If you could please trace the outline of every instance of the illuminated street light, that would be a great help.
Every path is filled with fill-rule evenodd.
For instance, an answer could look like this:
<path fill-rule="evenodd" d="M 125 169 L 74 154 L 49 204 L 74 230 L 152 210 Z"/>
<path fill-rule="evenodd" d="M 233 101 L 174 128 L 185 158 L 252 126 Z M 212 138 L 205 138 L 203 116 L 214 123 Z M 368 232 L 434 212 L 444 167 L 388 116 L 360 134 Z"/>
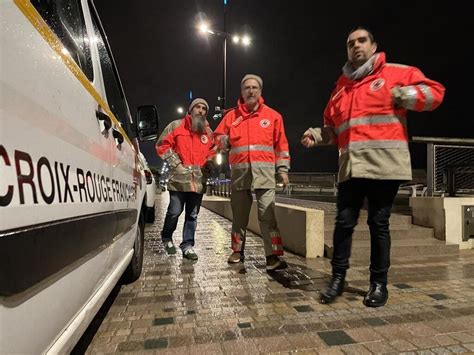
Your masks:
<path fill-rule="evenodd" d="M 245 46 L 247 46 L 251 44 L 251 40 L 250 37 L 248 37 L 247 35 L 243 37 L 242 40 L 242 44 Z"/>
<path fill-rule="evenodd" d="M 204 34 L 208 33 L 222 38 L 224 39 L 223 44 L 223 86 L 222 88 L 223 92 L 222 97 L 218 98 L 221 102 L 220 112 L 222 113 L 225 111 L 226 103 L 226 93 L 227 61 L 227 38 L 232 39 L 232 42 L 236 44 L 240 44 L 240 43 L 244 46 L 249 46 L 251 43 L 251 38 L 247 35 L 241 37 L 237 35 L 230 35 L 229 33 L 215 30 L 210 28 L 207 24 L 203 22 L 198 27 L 200 32 Z M 220 115 L 218 116 L 214 115 L 213 118 L 215 119 L 220 116 L 221 119 L 223 117 Z M 224 31 L 225 29 L 225 11 L 224 13 Z"/>
<path fill-rule="evenodd" d="M 209 26 L 205 23 L 201 23 L 199 26 L 199 31 L 203 33 L 206 33 L 208 30 Z"/>
<path fill-rule="evenodd" d="M 184 112 L 184 111 L 183 107 L 179 107 L 178 106 L 177 111 L 179 114 L 183 114 Z"/>
<path fill-rule="evenodd" d="M 219 152 L 216 156 L 216 163 L 219 165 L 223 164 L 222 163 L 222 154 L 220 153 Z"/>

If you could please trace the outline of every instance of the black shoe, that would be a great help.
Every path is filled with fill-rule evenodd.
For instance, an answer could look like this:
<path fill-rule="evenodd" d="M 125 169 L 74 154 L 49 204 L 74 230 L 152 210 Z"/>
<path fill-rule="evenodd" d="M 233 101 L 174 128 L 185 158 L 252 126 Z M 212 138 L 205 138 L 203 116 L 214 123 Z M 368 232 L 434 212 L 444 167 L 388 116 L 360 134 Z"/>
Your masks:
<path fill-rule="evenodd" d="M 266 270 L 269 271 L 284 269 L 288 267 L 287 263 L 282 259 L 275 255 L 270 255 L 266 257 Z"/>
<path fill-rule="evenodd" d="M 334 274 L 328 284 L 325 290 L 321 291 L 320 303 L 327 304 L 333 302 L 336 298 L 338 296 L 342 295 L 344 287 L 345 281 L 345 277 L 340 274 Z"/>
<path fill-rule="evenodd" d="M 372 282 L 368 292 L 364 298 L 363 302 L 365 306 L 370 307 L 380 307 L 386 304 L 388 297 L 388 291 L 385 283 Z"/>

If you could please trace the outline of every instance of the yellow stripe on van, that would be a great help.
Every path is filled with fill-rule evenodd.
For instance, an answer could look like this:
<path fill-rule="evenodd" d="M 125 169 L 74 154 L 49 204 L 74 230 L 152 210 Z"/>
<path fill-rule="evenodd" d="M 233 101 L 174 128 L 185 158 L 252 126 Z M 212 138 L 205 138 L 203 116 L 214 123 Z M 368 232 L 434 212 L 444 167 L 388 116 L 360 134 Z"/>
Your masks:
<path fill-rule="evenodd" d="M 13 0 L 16 5 L 30 22 L 47 42 L 73 74 L 107 114 L 110 117 L 114 124 L 116 129 L 120 131 L 135 151 L 135 148 L 128 136 L 121 126 L 119 121 L 111 111 L 107 103 L 96 90 L 76 63 L 67 53 L 67 51 L 62 51 L 65 49 L 61 42 L 54 32 L 53 32 L 34 7 L 28 0 Z"/>

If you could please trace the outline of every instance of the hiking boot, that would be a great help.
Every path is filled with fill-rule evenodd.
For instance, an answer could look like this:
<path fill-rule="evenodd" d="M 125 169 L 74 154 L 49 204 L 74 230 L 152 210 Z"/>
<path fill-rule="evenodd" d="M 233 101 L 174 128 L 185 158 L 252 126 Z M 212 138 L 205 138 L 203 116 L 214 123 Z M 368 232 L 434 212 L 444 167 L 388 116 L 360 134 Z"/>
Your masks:
<path fill-rule="evenodd" d="M 165 249 L 168 254 L 168 255 L 172 255 L 176 254 L 176 248 L 172 241 L 167 241 L 169 242 L 165 242 Z"/>
<path fill-rule="evenodd" d="M 189 260 L 198 260 L 198 255 L 194 252 L 193 248 L 189 248 L 183 252 L 183 257 Z"/>
<path fill-rule="evenodd" d="M 228 259 L 228 263 L 232 264 L 235 263 L 243 262 L 245 257 L 243 253 L 238 252 L 234 252 L 234 253 L 230 255 Z"/>
<path fill-rule="evenodd" d="M 266 270 L 269 271 L 280 269 L 284 269 L 288 267 L 287 263 L 276 255 L 271 255 L 266 257 Z"/>

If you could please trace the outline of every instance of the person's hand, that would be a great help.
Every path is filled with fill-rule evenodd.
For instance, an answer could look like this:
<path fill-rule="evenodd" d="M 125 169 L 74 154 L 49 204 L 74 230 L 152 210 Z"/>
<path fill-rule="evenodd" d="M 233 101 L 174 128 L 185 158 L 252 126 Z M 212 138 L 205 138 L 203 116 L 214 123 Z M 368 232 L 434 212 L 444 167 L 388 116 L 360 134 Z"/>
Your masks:
<path fill-rule="evenodd" d="M 224 136 L 220 136 L 219 141 L 217 145 L 218 146 L 218 150 L 225 153 L 229 151 L 230 151 L 231 147 L 229 141 L 229 137 L 226 135 L 222 135 Z"/>
<path fill-rule="evenodd" d="M 301 143 L 304 147 L 309 148 L 314 147 L 316 144 L 316 142 L 313 136 L 310 132 L 309 130 L 306 130 L 303 135 L 301 139 Z"/>
<path fill-rule="evenodd" d="M 396 86 L 391 89 L 391 90 L 393 105 L 397 108 L 402 107 L 403 95 L 403 93 L 400 87 L 401 86 Z"/>
<path fill-rule="evenodd" d="M 283 185 L 284 190 L 289 184 L 289 180 L 288 173 L 284 172 L 279 172 L 278 175 L 279 173 L 280 180 Z"/>

